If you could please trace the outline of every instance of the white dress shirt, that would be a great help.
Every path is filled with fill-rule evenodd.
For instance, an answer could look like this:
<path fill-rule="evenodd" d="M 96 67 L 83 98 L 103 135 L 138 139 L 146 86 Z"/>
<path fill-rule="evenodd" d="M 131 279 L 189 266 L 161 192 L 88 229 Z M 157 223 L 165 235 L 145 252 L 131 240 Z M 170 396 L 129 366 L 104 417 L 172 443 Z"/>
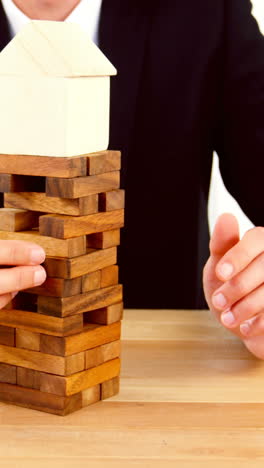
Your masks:
<path fill-rule="evenodd" d="M 98 28 L 99 24 L 102 0 L 81 0 L 80 2 L 65 20 L 67 22 L 71 22 L 79 24 L 86 32 L 95 43 L 98 44 Z M 2 0 L 3 7 L 8 20 L 10 32 L 12 38 L 19 32 L 21 28 L 31 20 L 14 4 L 12 0 Z"/>

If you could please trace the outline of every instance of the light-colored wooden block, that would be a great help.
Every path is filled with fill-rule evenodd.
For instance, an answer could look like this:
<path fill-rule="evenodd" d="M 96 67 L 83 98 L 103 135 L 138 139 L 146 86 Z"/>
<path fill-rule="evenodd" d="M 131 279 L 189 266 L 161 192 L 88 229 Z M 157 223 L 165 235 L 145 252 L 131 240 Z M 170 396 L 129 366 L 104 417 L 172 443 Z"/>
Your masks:
<path fill-rule="evenodd" d="M 0 55 L 0 97 L 3 108 L 0 113 L 0 123 L 2 131 L 1 146 L 2 152 L 43 155 L 66 156 L 77 155 L 104 150 L 108 147 L 109 125 L 110 75 L 116 74 L 116 70 L 84 31 L 74 23 L 48 21 L 29 22 L 5 48 Z M 16 138 L 10 138 L 10 128 L 16 128 Z"/>
<path fill-rule="evenodd" d="M 123 303 L 119 302 L 100 309 L 91 311 L 84 314 L 84 321 L 90 323 L 96 323 L 104 325 L 108 325 L 119 321 L 122 320 L 123 314 Z"/>
<path fill-rule="evenodd" d="M 13 232 L 26 230 L 31 229 L 38 226 L 39 218 L 39 213 L 32 212 L 14 208 L 0 208 L 0 230 L 5 231 L 9 231 Z"/>
<path fill-rule="evenodd" d="M 80 294 L 82 293 L 82 277 L 72 279 L 52 278 L 47 278 L 45 282 L 44 282 L 42 286 L 32 288 L 25 291 L 25 292 L 36 295 L 48 296 L 57 297 L 68 297 Z M 100 279 L 99 281 L 99 288 L 100 286 Z"/>
<path fill-rule="evenodd" d="M 118 190 L 114 190 L 99 194 L 99 211 L 112 211 L 122 209 L 126 208 L 125 207 L 125 191 L 120 189 Z"/>
<path fill-rule="evenodd" d="M 39 333 L 31 332 L 27 330 L 20 329 L 16 329 L 16 347 L 19 348 L 27 349 L 29 350 L 40 351 L 40 335 Z"/>
<path fill-rule="evenodd" d="M 100 399 L 101 394 L 100 389 L 100 384 L 82 391 L 82 406 L 83 408 L 95 403 L 99 401 Z"/>
<path fill-rule="evenodd" d="M 120 371 L 120 360 L 119 358 L 106 362 L 99 366 L 65 377 L 41 374 L 41 382 L 40 387 L 41 391 L 63 396 L 69 396 L 99 384 L 107 380 L 109 380 L 119 375 Z"/>
<path fill-rule="evenodd" d="M 95 175 L 109 172 L 113 171 L 117 171 L 121 169 L 121 153 L 118 151 L 111 151 L 107 150 L 109 151 L 105 151 L 98 153 L 94 153 L 87 156 L 87 169 L 88 167 L 87 174 L 90 175 Z"/>
<path fill-rule="evenodd" d="M 40 351 L 46 353 L 61 356 L 68 356 L 109 343 L 120 340 L 121 328 L 121 322 L 115 323 L 108 326 L 104 326 L 93 324 L 86 325 L 83 332 L 73 335 L 70 337 L 58 337 L 45 335 L 41 335 L 40 340 Z"/>
<path fill-rule="evenodd" d="M 38 296 L 38 313 L 58 317 L 64 317 L 72 315 L 79 314 L 101 308 L 122 301 L 122 285 L 116 285 L 108 288 L 96 290 L 70 297 L 62 298 L 42 296 Z"/>
<path fill-rule="evenodd" d="M 76 237 L 72 239 L 55 239 L 52 237 L 48 237 L 40 235 L 38 231 L 9 232 L 5 231 L 0 231 L 0 239 L 7 240 L 18 240 L 32 242 L 37 244 L 41 246 L 45 251 L 47 256 L 66 257 L 71 258 L 80 256 L 86 254 L 86 237 L 84 236 Z"/>
<path fill-rule="evenodd" d="M 34 370 L 21 367 L 17 367 L 17 385 L 24 387 L 33 389 L 40 390 L 40 375 L 41 375 L 39 371 Z"/>
<path fill-rule="evenodd" d="M 98 195 L 96 194 L 76 199 L 68 199 L 53 197 L 49 197 L 44 193 L 31 192 L 14 193 L 5 193 L 4 198 L 4 206 L 47 213 L 53 213 L 66 215 L 79 216 L 93 214 L 98 212 Z"/>
<path fill-rule="evenodd" d="M 0 309 L 0 324 L 8 327 L 17 328 L 39 333 L 55 336 L 61 336 L 59 337 L 67 336 L 81 332 L 83 329 L 83 317 L 81 314 L 64 318 L 51 317 L 31 312 L 18 310 Z"/>
<path fill-rule="evenodd" d="M 111 230 L 118 229 L 124 226 L 124 210 L 114 210 L 116 211 L 92 214 L 87 216 L 73 217 L 61 215 L 44 215 L 39 217 L 39 231 L 41 235 L 62 239 L 68 239 L 74 237 L 80 236 Z"/>
<path fill-rule="evenodd" d="M 82 393 L 76 394 L 69 397 L 63 397 L 46 393 L 16 385 L 12 385 L 4 383 L 0 383 L 0 401 L 11 404 L 45 412 L 63 416 L 82 408 Z"/>
<path fill-rule="evenodd" d="M 86 351 L 85 354 L 85 369 L 89 369 L 100 365 L 110 360 L 120 357 L 121 349 L 121 344 L 120 340 L 118 340 L 113 342 L 109 343 L 103 345 Z"/>
<path fill-rule="evenodd" d="M 120 385 L 120 377 L 118 376 L 106 381 L 101 384 L 101 400 L 106 400 L 104 399 L 110 398 L 118 394 L 119 393 Z"/>
<path fill-rule="evenodd" d="M 53 197 L 67 198 L 72 199 L 91 195 L 96 194 L 110 190 L 118 189 L 120 185 L 120 171 L 114 171 L 106 173 L 90 176 L 64 179 L 60 178 L 48 177 L 46 180 L 46 195 Z"/>
<path fill-rule="evenodd" d="M 120 232 L 119 228 L 114 230 L 100 232 L 88 235 L 87 238 L 87 247 L 90 248 L 99 249 L 103 249 L 112 247 L 120 245 Z"/>
<path fill-rule="evenodd" d="M 118 284 L 119 278 L 119 269 L 117 265 L 111 265 L 107 267 L 106 267 L 101 270 L 101 288 L 103 288 L 108 287 L 113 285 Z"/>
<path fill-rule="evenodd" d="M 85 176 L 87 172 L 87 163 L 85 157 L 70 157 L 60 158 L 49 156 L 36 156 L 16 154 L 0 154 L 0 173 L 7 173 L 17 175 L 22 175 L 38 177 L 54 177 L 61 178 Z M 43 191 L 43 185 L 41 182 L 41 191 Z M 32 187 L 30 186 L 28 191 L 32 191 Z M 28 190 L 26 187 L 24 191 Z"/>
<path fill-rule="evenodd" d="M 0 344 L 10 346 L 15 346 L 15 329 L 7 326 L 0 325 Z"/>
<path fill-rule="evenodd" d="M 16 366 L 8 365 L 9 364 L 0 363 L 0 382 L 4 383 L 15 384 L 17 383 L 17 370 Z"/>
<path fill-rule="evenodd" d="M 82 286 L 81 288 L 81 292 L 83 293 L 91 291 L 98 289 L 100 289 L 101 285 L 101 270 L 90 273 L 81 277 Z"/>
<path fill-rule="evenodd" d="M 0 174 L 0 192 L 10 193 L 19 192 L 45 192 L 45 185 L 46 181 L 44 177 L 34 176 L 17 175 L 11 174 Z M 18 206 L 17 208 L 23 208 Z M 29 207 L 24 209 L 30 209 Z"/>
<path fill-rule="evenodd" d="M 117 260 L 117 247 L 101 250 L 91 250 L 86 254 L 75 258 L 67 259 L 53 257 L 47 258 L 44 263 L 44 267 L 46 270 L 48 276 L 51 277 L 70 279 L 82 276 L 88 274 L 106 267 L 112 265 L 116 264 Z"/>

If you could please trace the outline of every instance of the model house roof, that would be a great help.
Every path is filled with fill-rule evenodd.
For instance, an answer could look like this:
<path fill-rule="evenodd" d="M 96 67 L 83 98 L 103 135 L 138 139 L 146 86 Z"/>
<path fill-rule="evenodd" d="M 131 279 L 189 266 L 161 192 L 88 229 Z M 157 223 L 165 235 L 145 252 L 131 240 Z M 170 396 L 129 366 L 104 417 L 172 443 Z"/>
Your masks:
<path fill-rule="evenodd" d="M 44 77 L 77 77 L 100 76 L 108 76 L 116 74 L 116 69 L 89 37 L 78 25 L 72 23 L 49 21 L 32 21 L 26 25 L 4 49 L 0 54 L 0 75 L 14 75 L 19 76 L 36 75 Z"/>

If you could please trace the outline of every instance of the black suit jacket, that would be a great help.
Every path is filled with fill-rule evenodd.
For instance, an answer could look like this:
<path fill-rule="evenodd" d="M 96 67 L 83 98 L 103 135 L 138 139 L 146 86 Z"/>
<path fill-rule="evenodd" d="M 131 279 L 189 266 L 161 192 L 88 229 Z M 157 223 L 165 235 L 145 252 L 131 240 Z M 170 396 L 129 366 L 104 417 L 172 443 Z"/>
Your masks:
<path fill-rule="evenodd" d="M 217 150 L 220 157 L 221 169 L 226 185 L 255 224 L 264 225 L 264 217 L 262 203 L 264 140 L 264 41 L 250 12 L 251 6 L 249 0 L 191 0 L 184 2 L 177 0 L 103 0 L 100 28 L 100 46 L 119 71 L 118 77 L 112 79 L 110 147 L 123 151 L 123 184 L 126 190 L 126 228 L 123 232 L 120 254 L 121 278 L 125 286 L 125 304 L 130 307 L 194 308 L 204 306 L 201 291 L 201 272 L 208 253 L 208 237 L 206 208 L 213 150 Z M 9 39 L 6 21 L 2 9 L 0 15 L 0 47 L 5 46 Z"/>

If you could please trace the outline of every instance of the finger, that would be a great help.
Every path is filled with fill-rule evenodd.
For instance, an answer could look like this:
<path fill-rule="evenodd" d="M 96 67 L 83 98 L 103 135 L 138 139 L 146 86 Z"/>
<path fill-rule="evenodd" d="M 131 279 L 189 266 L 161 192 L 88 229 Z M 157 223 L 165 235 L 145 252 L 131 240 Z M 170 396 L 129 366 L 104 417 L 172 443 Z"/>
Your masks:
<path fill-rule="evenodd" d="M 261 253 L 254 261 L 250 263 L 246 269 L 239 273 L 235 276 L 229 281 L 225 282 L 222 286 L 215 291 L 212 297 L 212 302 L 214 307 L 219 310 L 223 310 L 230 307 L 244 297 L 250 294 L 254 290 L 258 288 L 263 282 L 264 278 L 264 253 Z"/>
<path fill-rule="evenodd" d="M 258 256 L 263 252 L 264 248 L 264 228 L 258 227 L 247 231 L 243 238 L 221 258 L 216 268 L 216 273 L 220 280 L 225 281 L 229 280 L 243 270 Z"/>
<path fill-rule="evenodd" d="M 41 247 L 36 244 L 22 241 L 18 241 L 0 240 L 0 265 L 37 265 L 44 262 L 45 258 L 45 252 Z"/>
<path fill-rule="evenodd" d="M 16 291 L 15 293 L 11 293 L 5 294 L 1 296 L 0 297 L 0 309 L 2 309 L 4 307 L 14 298 L 17 293 Z"/>
<path fill-rule="evenodd" d="M 17 267 L 6 269 L 0 270 L 0 295 L 13 292 L 14 291 L 18 291 L 36 286 L 38 286 L 44 282 L 46 278 L 46 273 L 43 267 L 39 266 L 34 267 L 28 266 L 23 266 L 21 267 Z"/>
<path fill-rule="evenodd" d="M 264 335 L 264 313 L 262 312 L 251 318 L 251 319 L 247 320 L 240 325 L 240 330 L 242 334 L 243 335 L 249 337 L 255 336 Z"/>

